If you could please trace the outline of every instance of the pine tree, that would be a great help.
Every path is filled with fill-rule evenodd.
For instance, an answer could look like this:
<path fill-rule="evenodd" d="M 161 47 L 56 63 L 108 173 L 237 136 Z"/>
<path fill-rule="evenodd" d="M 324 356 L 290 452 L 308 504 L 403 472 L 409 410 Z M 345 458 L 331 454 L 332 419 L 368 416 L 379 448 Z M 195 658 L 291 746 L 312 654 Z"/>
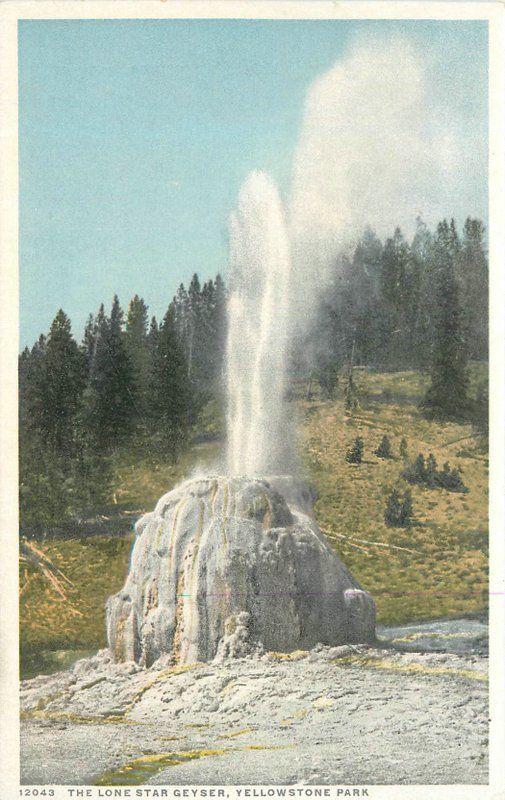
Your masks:
<path fill-rule="evenodd" d="M 151 362 L 157 347 L 158 340 L 159 330 L 158 324 L 155 316 L 152 316 L 150 323 L 149 330 L 147 336 L 147 344 L 150 362 Z"/>
<path fill-rule="evenodd" d="M 132 390 L 133 382 L 133 370 L 125 345 L 123 330 L 123 313 L 116 295 L 113 301 L 110 318 L 106 317 L 102 304 L 96 319 L 97 332 L 94 353 L 90 369 L 88 384 L 84 393 L 82 421 L 84 428 L 93 438 L 96 448 L 109 451 L 119 445 L 131 434 L 136 413 L 135 397 Z"/>
<path fill-rule="evenodd" d="M 194 377 L 200 390 L 203 390 L 206 395 L 214 394 L 220 389 L 219 382 L 222 377 L 227 332 L 226 317 L 226 292 L 224 283 L 219 273 L 214 280 L 207 281 L 202 288 L 201 297 L 201 306 L 200 341 L 198 348 Z"/>
<path fill-rule="evenodd" d="M 470 357 L 478 359 L 488 359 L 488 263 L 485 242 L 485 230 L 481 220 L 467 218 L 463 231 L 463 236 L 456 265 L 456 271 L 461 291 L 462 313 L 462 325 L 468 344 L 468 349 Z"/>
<path fill-rule="evenodd" d="M 396 228 L 394 236 L 386 241 L 382 254 L 380 280 L 381 297 L 385 309 L 389 316 L 389 345 L 387 357 L 391 366 L 397 368 L 405 366 L 408 362 L 414 347 L 413 340 L 413 320 L 416 301 L 413 284 L 416 264 L 408 244 L 405 240 L 400 229 Z"/>
<path fill-rule="evenodd" d="M 377 448 L 374 452 L 374 454 L 380 457 L 385 459 L 389 459 L 393 458 L 393 455 L 389 438 L 387 435 L 384 435 L 380 443 Z"/>
<path fill-rule="evenodd" d="M 398 525 L 401 518 L 402 508 L 401 498 L 399 490 L 395 487 L 393 487 L 386 500 L 386 505 L 384 515 L 385 524 L 389 527 L 394 527 Z"/>
<path fill-rule="evenodd" d="M 189 430 L 191 405 L 191 385 L 184 351 L 176 330 L 173 307 L 170 307 L 166 314 L 157 336 L 156 350 L 153 355 L 153 366 L 149 396 L 149 407 L 154 439 L 158 445 L 160 452 L 174 459 L 179 455 L 186 443 Z"/>
<path fill-rule="evenodd" d="M 188 332 L 187 350 L 188 370 L 188 374 L 194 378 L 195 366 L 195 353 L 201 340 L 202 329 L 201 310 L 201 289 L 199 276 L 195 273 L 192 278 L 188 290 L 188 324 L 187 328 Z M 198 380 L 198 374 L 195 379 Z"/>
<path fill-rule="evenodd" d="M 74 419 L 84 387 L 85 377 L 83 356 L 72 336 L 70 320 L 61 308 L 57 313 L 49 332 L 37 373 L 37 377 L 32 380 L 32 421 L 49 447 L 53 447 L 58 452 L 66 451 L 69 455 L 72 444 Z"/>
<path fill-rule="evenodd" d="M 433 254 L 433 236 L 420 216 L 416 221 L 416 231 L 412 241 L 411 251 L 415 261 L 414 292 L 415 318 L 413 336 L 414 347 L 412 354 L 413 365 L 425 370 L 430 365 L 433 346 L 433 322 L 435 315 L 435 307 L 436 301 L 433 290 L 435 279 L 435 266 Z"/>
<path fill-rule="evenodd" d="M 445 462 L 441 471 L 438 472 L 436 478 L 436 482 L 438 486 L 447 490 L 452 491 L 465 493 L 469 490 L 465 485 L 461 477 L 462 473 L 461 469 L 456 467 L 451 469 L 450 462 Z"/>
<path fill-rule="evenodd" d="M 38 404 L 38 387 L 42 381 L 42 373 L 46 347 L 47 339 L 45 335 L 41 335 L 30 351 L 27 347 L 21 355 L 19 361 L 19 392 L 20 396 L 19 401 L 20 419 L 27 427 L 36 425 L 36 420 Z"/>
<path fill-rule="evenodd" d="M 448 223 L 444 221 L 438 225 L 435 246 L 438 270 L 437 301 L 437 313 L 434 354 L 431 372 L 431 383 L 421 405 L 426 417 L 456 419 L 463 417 L 468 411 L 468 378 L 466 368 L 466 358 L 465 345 L 462 335 L 461 312 L 458 289 L 454 269 L 454 243 Z"/>
<path fill-rule="evenodd" d="M 413 504 L 411 491 L 407 489 L 402 494 L 397 487 L 393 487 L 386 500 L 386 505 L 384 515 L 384 521 L 388 527 L 410 527 L 413 515 Z"/>
<path fill-rule="evenodd" d="M 364 448 L 363 438 L 357 436 L 353 444 L 346 454 L 346 462 L 353 464 L 361 464 Z"/>
<path fill-rule="evenodd" d="M 179 339 L 183 345 L 185 352 L 186 360 L 189 356 L 189 341 L 190 337 L 189 328 L 190 323 L 189 302 L 188 294 L 182 282 L 179 286 L 175 296 L 172 301 L 172 306 L 174 318 L 174 322 Z"/>
<path fill-rule="evenodd" d="M 403 492 L 403 498 L 401 503 L 398 524 L 399 527 L 408 527 L 412 524 L 413 510 L 413 506 L 412 495 L 411 491 L 408 489 Z"/>
<path fill-rule="evenodd" d="M 96 342 L 97 332 L 97 325 L 95 317 L 91 314 L 89 314 L 85 327 L 81 348 L 83 355 L 86 368 L 86 374 L 89 376 L 91 365 L 93 359 Z"/>
<path fill-rule="evenodd" d="M 213 327 L 216 350 L 218 357 L 218 367 L 216 371 L 216 377 L 221 374 L 227 336 L 227 317 L 226 310 L 227 296 L 225 284 L 219 272 L 215 277 L 214 286 Z"/>
<path fill-rule="evenodd" d="M 150 370 L 149 365 L 149 356 L 147 326 L 147 307 L 143 299 L 137 295 L 130 301 L 126 322 L 124 340 L 131 367 L 132 383 L 129 389 L 135 400 L 137 423 L 142 423 L 145 419 L 147 412 L 147 396 Z"/>
<path fill-rule="evenodd" d="M 413 464 L 406 466 L 402 473 L 402 477 L 408 482 L 412 484 L 425 484 L 427 481 L 427 470 L 423 453 L 418 455 Z"/>

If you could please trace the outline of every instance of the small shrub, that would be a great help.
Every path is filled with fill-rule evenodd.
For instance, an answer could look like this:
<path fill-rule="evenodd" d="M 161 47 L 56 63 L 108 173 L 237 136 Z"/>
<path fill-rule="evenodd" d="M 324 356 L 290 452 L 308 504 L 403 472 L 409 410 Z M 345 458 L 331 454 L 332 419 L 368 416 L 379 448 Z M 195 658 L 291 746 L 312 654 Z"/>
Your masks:
<path fill-rule="evenodd" d="M 414 462 L 406 467 L 402 472 L 402 476 L 408 483 L 421 485 L 430 488 L 443 488 L 449 491 L 467 493 L 468 489 L 464 484 L 461 476 L 462 472 L 460 467 L 452 468 L 448 461 L 444 464 L 442 470 L 438 469 L 436 460 L 432 453 L 430 453 L 426 463 L 423 454 L 419 454 Z"/>
<path fill-rule="evenodd" d="M 449 462 L 445 462 L 443 466 L 442 471 L 438 473 L 437 477 L 438 485 L 450 491 L 453 491 L 466 493 L 469 489 L 465 486 L 461 477 L 462 472 L 460 467 L 451 469 Z"/>
<path fill-rule="evenodd" d="M 391 444 L 388 436 L 384 435 L 378 447 L 374 452 L 374 454 L 382 458 L 389 459 L 393 458 L 393 452 L 392 454 Z"/>
<path fill-rule="evenodd" d="M 403 494 L 394 486 L 386 500 L 386 505 L 384 515 L 385 524 L 389 527 L 410 527 L 413 515 L 413 507 L 411 491 L 407 489 Z"/>
<path fill-rule="evenodd" d="M 401 440 L 399 448 L 399 452 L 400 456 L 403 460 L 407 460 L 408 458 L 408 446 L 407 441 L 405 437 L 404 436 Z"/>
<path fill-rule="evenodd" d="M 357 436 L 351 448 L 349 448 L 346 454 L 346 462 L 353 464 L 358 464 L 362 463 L 362 459 L 364 447 L 363 439 Z"/>

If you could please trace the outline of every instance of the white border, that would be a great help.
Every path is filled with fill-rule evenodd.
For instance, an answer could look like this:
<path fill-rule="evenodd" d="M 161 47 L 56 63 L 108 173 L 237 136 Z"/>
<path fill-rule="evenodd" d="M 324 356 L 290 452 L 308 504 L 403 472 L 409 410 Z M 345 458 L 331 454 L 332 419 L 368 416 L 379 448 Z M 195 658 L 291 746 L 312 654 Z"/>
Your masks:
<path fill-rule="evenodd" d="M 489 111 L 490 133 L 489 176 L 490 218 L 490 295 L 491 331 L 490 382 L 491 412 L 490 471 L 490 629 L 491 635 L 490 786 L 368 786 L 369 796 L 378 800 L 383 798 L 464 800 L 477 797 L 489 800 L 505 799 L 505 772 L 502 761 L 505 750 L 505 530 L 505 361 L 504 357 L 505 325 L 504 219 L 505 135 L 504 99 L 505 5 L 500 2 L 364 2 L 357 0 L 330 2 L 315 0 L 145 0 L 53 0 L 7 0 L 0 5 L 1 69 L 0 118 L 1 122 L 0 185 L 0 295 L 2 299 L 0 322 L 0 454 L 1 539 L 0 586 L 3 601 L 0 616 L 0 720 L 2 735 L 0 741 L 0 799 L 14 800 L 19 794 L 18 611 L 17 421 L 18 286 L 17 51 L 17 20 L 22 19 L 175 19 L 179 18 L 238 19 L 477 19 L 489 21 L 490 62 Z M 55 787 L 55 798 L 69 798 L 68 787 Z M 98 797 L 98 789 L 93 787 L 91 797 Z M 229 797 L 237 796 L 231 787 Z"/>

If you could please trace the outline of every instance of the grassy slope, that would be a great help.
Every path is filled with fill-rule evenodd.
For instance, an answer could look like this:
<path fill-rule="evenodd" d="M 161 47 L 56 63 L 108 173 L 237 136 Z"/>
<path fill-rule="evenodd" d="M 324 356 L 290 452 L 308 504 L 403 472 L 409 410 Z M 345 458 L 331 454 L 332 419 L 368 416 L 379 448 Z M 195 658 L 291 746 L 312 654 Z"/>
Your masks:
<path fill-rule="evenodd" d="M 310 476 L 319 493 L 316 512 L 320 525 L 333 535 L 332 542 L 352 572 L 376 599 L 379 621 L 388 623 L 480 612 L 485 609 L 487 598 L 487 457 L 477 446 L 478 439 L 461 439 L 472 432 L 470 426 L 425 421 L 411 401 L 421 395 L 423 380 L 415 372 L 393 375 L 361 375 L 358 381 L 364 394 L 358 411 L 351 417 L 346 416 L 341 403 L 305 404 L 305 423 L 302 427 L 305 459 Z M 399 478 L 403 465 L 400 459 L 384 460 L 372 455 L 384 434 L 389 435 L 396 455 L 402 437 L 406 437 L 411 460 L 420 452 L 433 452 L 440 466 L 447 460 L 462 467 L 464 482 L 470 491 L 466 494 L 412 487 L 415 521 L 411 529 L 387 528 L 383 519 L 386 494 Z M 345 451 L 358 434 L 365 442 L 364 463 L 358 466 L 346 464 Z M 415 554 L 388 547 L 364 545 L 359 539 L 408 548 L 419 552 Z M 394 402 L 383 403 L 380 392 L 388 388 L 394 395 Z"/>
<path fill-rule="evenodd" d="M 356 379 L 361 391 L 360 409 L 351 418 L 345 415 L 341 402 L 299 401 L 302 455 L 309 477 L 320 495 L 315 508 L 319 522 L 329 533 L 331 542 L 356 577 L 376 597 L 379 622 L 395 622 L 484 611 L 487 594 L 487 460 L 474 438 L 447 444 L 471 433 L 470 426 L 429 422 L 421 418 L 414 405 L 423 388 L 423 379 L 416 373 L 374 375 L 362 373 Z M 24 651 L 46 648 L 95 647 L 105 644 L 104 605 L 106 597 L 120 588 L 126 575 L 133 533 L 129 532 L 123 537 L 94 536 L 86 539 L 44 543 L 42 547 L 73 583 L 66 602 L 35 572 L 21 569 L 21 640 Z M 385 494 L 401 473 L 401 460 L 385 461 L 371 454 L 385 432 L 390 436 L 396 454 L 402 435 L 407 439 L 410 455 L 433 452 L 440 464 L 447 460 L 462 467 L 468 495 L 413 487 L 415 523 L 410 530 L 388 529 L 383 522 Z M 215 444 L 196 445 L 177 467 L 142 462 L 120 468 L 117 475 L 116 496 L 118 504 L 126 509 L 151 510 L 159 496 L 192 471 L 195 464 L 212 463 L 218 456 L 219 446 Z M 365 462 L 358 467 L 345 462 L 346 448 L 358 434 L 365 440 Z M 357 539 L 385 543 L 416 550 L 415 554 L 377 545 L 365 545 Z"/>

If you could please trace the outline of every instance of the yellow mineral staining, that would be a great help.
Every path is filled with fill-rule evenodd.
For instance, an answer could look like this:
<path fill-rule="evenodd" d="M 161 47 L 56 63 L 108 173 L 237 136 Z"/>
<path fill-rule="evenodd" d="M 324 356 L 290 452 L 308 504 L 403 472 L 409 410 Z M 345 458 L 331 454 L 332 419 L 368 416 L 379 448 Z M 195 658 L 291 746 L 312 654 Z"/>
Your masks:
<path fill-rule="evenodd" d="M 426 665 L 418 662 L 403 663 L 381 658 L 371 658 L 355 656 L 347 656 L 339 659 L 332 659 L 330 663 L 342 665 L 358 665 L 375 669 L 380 669 L 400 673 L 411 673 L 430 676 L 428 675 L 452 676 L 472 680 L 487 682 L 489 676 L 485 673 L 468 669 L 460 669 L 442 666 L 438 667 Z"/>
<path fill-rule="evenodd" d="M 272 745 L 272 746 L 256 744 L 252 744 L 239 749 L 246 750 L 271 750 L 269 751 L 285 749 L 289 747 L 294 747 L 294 744 L 286 745 Z"/>
<path fill-rule="evenodd" d="M 269 651 L 267 654 L 270 659 L 280 661 L 295 661 L 303 659 L 308 656 L 308 651 L 302 650 L 294 650 L 296 651 L 289 652 Z"/>
<path fill-rule="evenodd" d="M 122 766 L 115 770 L 104 773 L 95 779 L 91 784 L 96 786 L 135 785 L 145 783 L 148 778 L 165 768 L 179 765 L 197 759 L 225 754 L 228 750 L 222 749 L 209 749 L 207 750 L 197 750 L 182 752 L 175 752 L 150 755 L 145 755 Z"/>
<path fill-rule="evenodd" d="M 96 786 L 114 786 L 137 785 L 143 784 L 151 777 L 163 769 L 182 764 L 198 759 L 223 755 L 231 752 L 252 750 L 273 750 L 284 749 L 293 745 L 287 745 L 271 746 L 259 744 L 255 745 L 249 745 L 242 748 L 223 748 L 182 751 L 149 755 L 144 755 L 114 770 L 103 773 L 91 783 Z"/>
<path fill-rule="evenodd" d="M 476 634 L 472 632 L 463 632 L 457 633 L 427 632 L 419 632 L 406 635 L 402 637 L 397 637 L 392 641 L 397 642 L 408 642 L 428 638 L 454 639 L 459 638 L 475 638 Z"/>
<path fill-rule="evenodd" d="M 67 722 L 78 725 L 96 725 L 119 724 L 138 724 L 133 721 L 128 719 L 121 715 L 97 716 L 88 716 L 78 715 L 71 712 L 65 712 L 37 710 L 25 711 L 20 713 L 20 720 L 37 719 L 41 719 L 58 722 Z"/>
<path fill-rule="evenodd" d="M 115 635 L 113 653 L 114 659 L 117 663 L 122 660 L 124 653 L 124 630 L 127 618 L 122 616 L 117 620 Z"/>
<path fill-rule="evenodd" d="M 181 736 L 173 736 L 159 737 L 159 741 L 163 742 L 166 741 L 177 741 L 184 740 L 188 738 L 188 737 L 183 735 Z"/>

